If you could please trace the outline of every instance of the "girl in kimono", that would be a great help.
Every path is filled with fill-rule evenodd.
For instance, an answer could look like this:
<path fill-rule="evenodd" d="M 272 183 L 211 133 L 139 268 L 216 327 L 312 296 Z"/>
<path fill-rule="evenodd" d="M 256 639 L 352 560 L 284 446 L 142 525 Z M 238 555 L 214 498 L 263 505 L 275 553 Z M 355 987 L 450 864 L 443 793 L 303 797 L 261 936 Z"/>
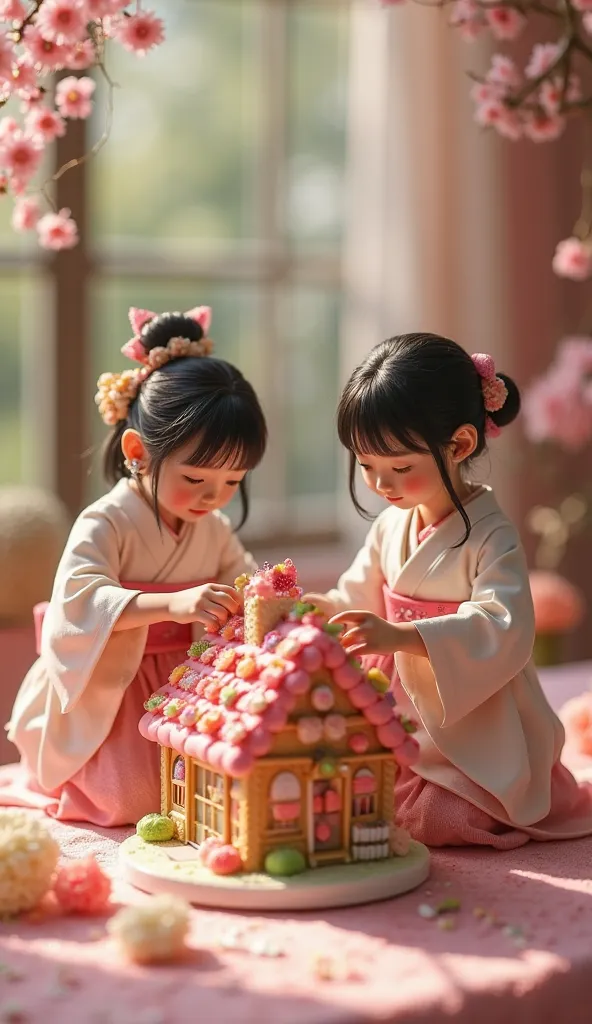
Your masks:
<path fill-rule="evenodd" d="M 207 335 L 211 312 L 202 306 L 183 315 L 130 310 L 134 338 L 121 350 L 140 365 L 121 374 L 102 374 L 96 400 L 104 421 L 113 427 L 104 453 L 104 469 L 112 490 L 81 513 L 72 530 L 56 575 L 52 597 L 43 622 L 40 656 L 20 687 L 7 733 L 21 753 L 21 765 L 0 772 L 0 803 L 37 807 L 62 820 L 85 820 L 105 827 L 132 823 L 160 806 L 158 749 L 137 732 L 144 701 L 162 685 L 204 627 L 223 623 L 239 609 L 233 579 L 257 568 L 220 510 L 239 492 L 245 521 L 248 510 L 245 475 L 261 461 L 266 445 L 266 423 L 254 390 L 235 367 L 209 355 L 213 346 Z"/>
<path fill-rule="evenodd" d="M 487 442 L 518 415 L 519 391 L 510 378 L 496 373 L 492 358 L 486 355 L 469 356 L 456 343 L 426 333 L 396 337 L 377 346 L 351 376 L 338 406 L 338 430 L 341 443 L 350 451 L 350 493 L 355 506 L 361 512 L 353 483 L 358 463 L 366 486 L 390 504 L 374 521 L 362 550 L 331 592 L 308 597 L 346 626 L 342 641 L 349 653 L 373 658 L 392 675 L 396 702 L 418 724 L 419 760 L 399 773 L 396 789 L 397 820 L 419 841 L 434 846 L 476 844 L 502 849 L 516 848 L 531 839 L 546 840 L 583 836 L 592 832 L 592 802 L 589 790 L 579 786 L 559 760 L 564 740 L 563 728 L 546 701 L 532 662 L 534 619 L 526 562 L 517 531 L 500 509 L 490 488 L 471 483 L 471 465 L 485 450 Z"/>

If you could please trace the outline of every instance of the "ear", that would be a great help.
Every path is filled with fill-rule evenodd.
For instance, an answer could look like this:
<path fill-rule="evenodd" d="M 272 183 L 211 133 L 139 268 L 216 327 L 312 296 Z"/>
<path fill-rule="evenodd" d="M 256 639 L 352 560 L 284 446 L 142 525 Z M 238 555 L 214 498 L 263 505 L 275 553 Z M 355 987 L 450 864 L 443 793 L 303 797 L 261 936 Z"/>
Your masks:
<path fill-rule="evenodd" d="M 450 452 L 452 461 L 457 464 L 461 463 L 471 456 L 477 448 L 478 442 L 478 433 L 476 429 L 472 424 L 462 426 L 455 431 L 450 444 Z"/>
<path fill-rule="evenodd" d="M 133 429 L 129 428 L 124 431 L 121 440 L 121 446 L 123 454 L 126 460 L 130 462 L 136 460 L 146 467 L 148 461 L 146 449 L 138 432 Z"/>

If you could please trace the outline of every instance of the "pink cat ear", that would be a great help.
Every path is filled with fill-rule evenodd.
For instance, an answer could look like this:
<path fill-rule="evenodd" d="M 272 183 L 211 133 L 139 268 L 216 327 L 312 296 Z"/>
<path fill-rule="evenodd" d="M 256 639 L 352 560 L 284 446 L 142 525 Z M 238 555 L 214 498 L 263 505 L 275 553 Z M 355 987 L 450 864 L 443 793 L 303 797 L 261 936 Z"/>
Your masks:
<path fill-rule="evenodd" d="M 146 351 L 139 338 L 135 337 L 126 343 L 121 349 L 122 354 L 131 360 L 143 363 L 146 361 L 147 355 Z"/>
<path fill-rule="evenodd" d="M 195 321 L 202 327 L 204 334 L 208 333 L 211 324 L 212 312 L 210 307 L 200 306 L 192 309 L 186 312 L 185 316 Z"/>
<path fill-rule="evenodd" d="M 156 317 L 156 313 L 146 310 L 134 307 L 130 307 L 128 315 L 132 329 L 136 335 L 139 335 L 143 327 L 147 323 Z"/>

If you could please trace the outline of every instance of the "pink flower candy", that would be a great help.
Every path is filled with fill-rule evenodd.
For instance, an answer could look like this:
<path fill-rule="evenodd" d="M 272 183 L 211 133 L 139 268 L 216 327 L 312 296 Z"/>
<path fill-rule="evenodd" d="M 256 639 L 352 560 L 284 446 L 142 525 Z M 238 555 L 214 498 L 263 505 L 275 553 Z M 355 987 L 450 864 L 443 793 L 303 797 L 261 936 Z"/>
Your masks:
<path fill-rule="evenodd" d="M 61 80 L 56 87 L 56 105 L 62 116 L 74 119 L 84 119 L 90 116 L 92 109 L 91 99 L 96 87 L 95 81 L 88 77 L 77 78 L 72 75 Z"/>
<path fill-rule="evenodd" d="M 57 112 L 52 110 L 41 104 L 32 108 L 27 116 L 25 122 L 27 130 L 32 138 L 37 138 L 44 143 L 48 143 L 65 134 L 66 126 L 64 121 Z"/>
<path fill-rule="evenodd" d="M 142 11 L 131 16 L 122 16 L 114 26 L 114 37 L 128 50 L 139 56 L 145 56 L 153 47 L 162 43 L 164 39 L 164 22 L 151 11 Z"/>
<path fill-rule="evenodd" d="M 559 276 L 581 281 L 589 277 L 592 273 L 592 241 L 582 241 L 574 236 L 558 243 L 552 264 L 554 272 Z"/>
<path fill-rule="evenodd" d="M 61 45 L 65 45 L 77 42 L 85 36 L 87 24 L 87 17 L 84 3 L 79 0 L 45 0 L 37 15 L 37 26 L 44 37 Z"/>
<path fill-rule="evenodd" d="M 485 7 L 485 15 L 487 23 L 494 37 L 499 40 L 514 40 L 520 33 L 526 23 L 526 18 L 518 11 L 512 8 L 501 6 Z"/>
<path fill-rule="evenodd" d="M 37 228 L 39 239 L 39 244 L 44 248 L 52 250 L 59 250 L 73 248 L 78 242 L 78 230 L 75 221 L 71 218 L 69 210 L 65 208 L 57 213 L 48 213 L 38 221 Z"/>
<path fill-rule="evenodd" d="M 16 200 L 12 216 L 12 225 L 14 230 L 18 232 L 23 232 L 33 230 L 38 222 L 40 215 L 40 211 L 38 203 L 36 199 L 31 197 L 23 197 Z"/>

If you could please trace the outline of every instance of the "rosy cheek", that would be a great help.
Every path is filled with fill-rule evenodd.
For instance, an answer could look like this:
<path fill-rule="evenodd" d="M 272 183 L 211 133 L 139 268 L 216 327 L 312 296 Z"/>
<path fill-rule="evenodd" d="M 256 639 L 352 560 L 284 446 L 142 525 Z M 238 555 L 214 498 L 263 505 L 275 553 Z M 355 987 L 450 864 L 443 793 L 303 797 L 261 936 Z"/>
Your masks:
<path fill-rule="evenodd" d="M 402 476 L 403 486 L 406 494 L 411 496 L 420 493 L 425 489 L 426 479 L 423 474 L 412 473 L 407 476 Z"/>
<path fill-rule="evenodd" d="M 170 489 L 170 500 L 172 505 L 180 507 L 186 506 L 186 505 L 191 503 L 192 491 L 188 488 L 180 485 Z"/>

